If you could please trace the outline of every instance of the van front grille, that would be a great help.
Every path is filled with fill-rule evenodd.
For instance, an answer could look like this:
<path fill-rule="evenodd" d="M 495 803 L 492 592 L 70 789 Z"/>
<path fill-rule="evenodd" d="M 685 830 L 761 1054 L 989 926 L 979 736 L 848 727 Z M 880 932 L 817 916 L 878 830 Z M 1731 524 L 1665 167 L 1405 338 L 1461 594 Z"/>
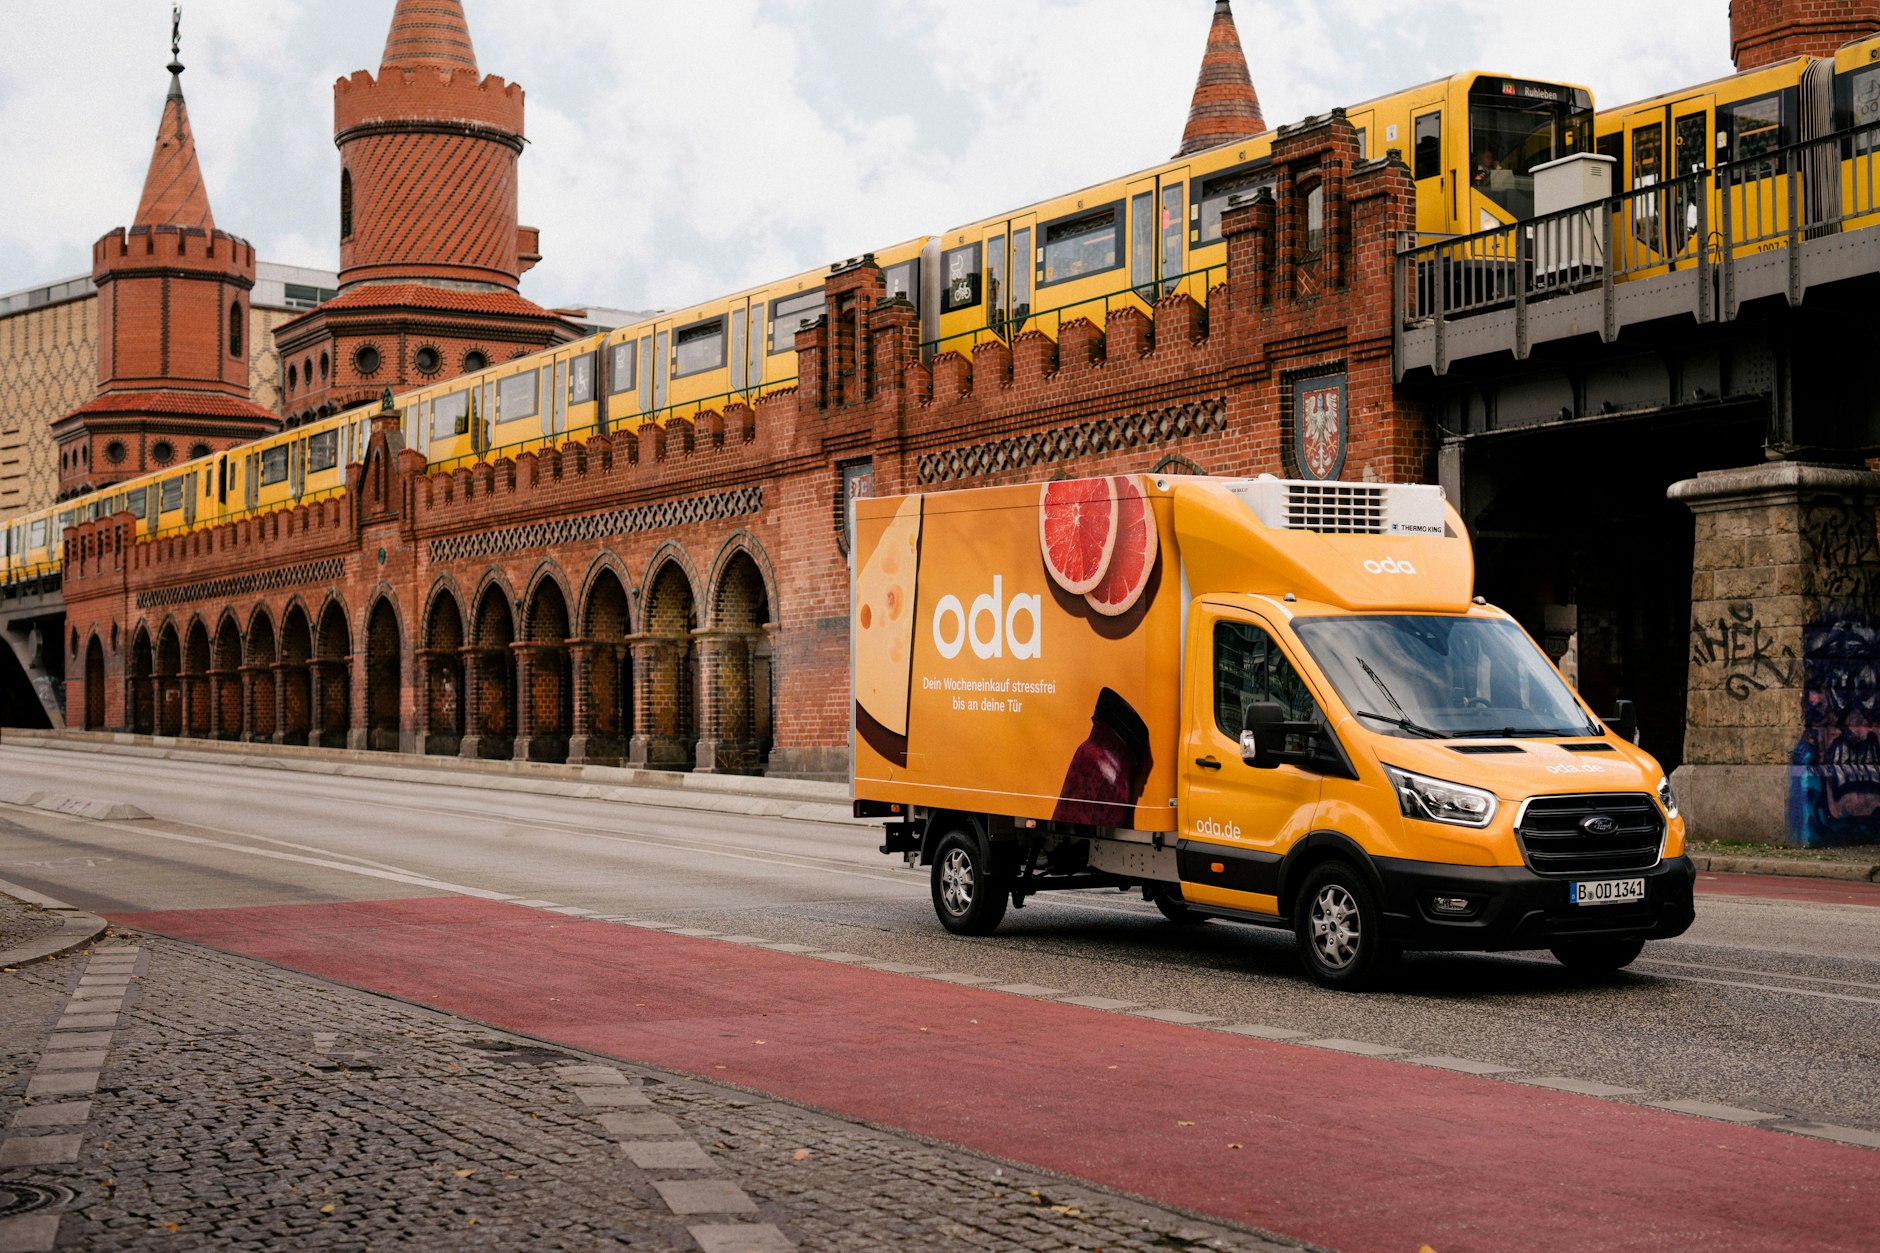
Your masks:
<path fill-rule="evenodd" d="M 1597 793 L 1533 798 L 1525 804 L 1516 831 L 1530 868 L 1540 874 L 1573 875 L 1648 869 L 1658 863 L 1664 832 L 1664 821 L 1655 800 L 1647 794 Z"/>

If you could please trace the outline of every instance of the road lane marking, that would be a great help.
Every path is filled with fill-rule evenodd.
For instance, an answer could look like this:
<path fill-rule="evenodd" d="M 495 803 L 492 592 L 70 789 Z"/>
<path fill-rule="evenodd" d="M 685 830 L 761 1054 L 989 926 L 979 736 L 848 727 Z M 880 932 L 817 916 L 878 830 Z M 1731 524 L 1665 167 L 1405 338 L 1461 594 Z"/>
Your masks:
<path fill-rule="evenodd" d="M 1779 1119 L 1783 1115 L 1720 1104 L 1693 1100 L 1671 1100 L 1646 1102 L 1655 1107 L 1696 1116 L 1747 1124 Z"/>
<path fill-rule="evenodd" d="M 1857 980 L 1795 974 L 1756 968 L 1745 968 L 1684 961 L 1659 957 L 1641 957 L 1638 962 L 1654 964 L 1667 964 L 1694 969 L 1707 970 L 1723 973 L 1747 974 L 1801 981 L 1826 983 L 1880 991 L 1880 984 L 1868 983 Z"/>
<path fill-rule="evenodd" d="M 1646 977 L 1767 991 L 1814 997 L 1880 1005 L 1880 998 L 1864 997 L 1809 988 L 1786 987 L 1740 981 L 1709 978 L 1660 972 L 1650 972 Z"/>

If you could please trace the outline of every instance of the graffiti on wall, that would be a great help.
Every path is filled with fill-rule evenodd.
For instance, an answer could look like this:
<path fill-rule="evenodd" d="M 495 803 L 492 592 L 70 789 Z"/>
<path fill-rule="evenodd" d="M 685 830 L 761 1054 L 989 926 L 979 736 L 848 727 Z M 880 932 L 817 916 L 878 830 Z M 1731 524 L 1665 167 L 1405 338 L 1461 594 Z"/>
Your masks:
<path fill-rule="evenodd" d="M 1812 577 L 1812 592 L 1838 610 L 1873 614 L 1880 606 L 1880 538 L 1872 505 L 1854 504 L 1835 497 L 1814 498 L 1802 504 L 1802 533 L 1813 538 L 1813 558 L 1809 566 Z"/>
<path fill-rule="evenodd" d="M 1781 645 L 1762 623 L 1752 602 L 1730 603 L 1725 615 L 1710 623 L 1693 621 L 1691 663 L 1696 666 L 1722 670 L 1724 690 L 1737 700 L 1746 702 L 1753 693 L 1775 687 L 1794 687 L 1797 675 L 1797 659 L 1791 646 Z"/>
<path fill-rule="evenodd" d="M 1807 847 L 1874 842 L 1880 832 L 1880 628 L 1867 613 L 1837 612 L 1808 627 L 1804 634 L 1804 680 L 1803 733 L 1794 751 L 1788 811 L 1789 838 Z"/>

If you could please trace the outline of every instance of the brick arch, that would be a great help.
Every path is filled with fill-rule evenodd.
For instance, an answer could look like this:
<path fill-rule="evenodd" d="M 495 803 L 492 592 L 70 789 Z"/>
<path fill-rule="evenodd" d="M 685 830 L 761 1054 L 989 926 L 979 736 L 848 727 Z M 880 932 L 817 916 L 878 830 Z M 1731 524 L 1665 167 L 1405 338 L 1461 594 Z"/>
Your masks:
<path fill-rule="evenodd" d="M 625 611 L 619 621 L 617 635 L 633 634 L 634 626 L 632 618 L 636 587 L 625 564 L 613 550 L 603 550 L 589 563 L 578 598 L 576 619 L 582 636 L 593 637 L 598 627 L 612 624 L 597 622 L 595 600 L 604 585 L 617 589 L 624 601 Z"/>
<path fill-rule="evenodd" d="M 183 635 L 182 678 L 183 724 L 181 734 L 194 738 L 206 738 L 211 734 L 212 724 L 209 671 L 212 667 L 210 636 L 207 626 L 200 614 L 192 614 Z"/>
<path fill-rule="evenodd" d="M 511 646 L 517 638 L 515 602 L 505 575 L 493 568 L 482 580 L 472 604 L 469 634 L 471 665 L 466 681 L 467 700 L 462 756 L 508 758 L 514 754 L 516 723 L 515 655 Z"/>
<path fill-rule="evenodd" d="M 470 618 L 474 619 L 491 587 L 498 588 L 513 616 L 518 610 L 523 601 L 516 593 L 507 571 L 499 566 L 491 565 L 477 581 L 473 594 L 462 602 L 468 611 Z"/>
<path fill-rule="evenodd" d="M 210 674 L 210 699 L 215 721 L 211 732 L 219 739 L 238 739 L 244 735 L 244 709 L 242 681 L 240 676 L 243 648 L 242 632 L 232 608 L 225 608 L 217 624 L 212 645 L 212 666 Z"/>
<path fill-rule="evenodd" d="M 466 613 L 462 590 L 454 578 L 446 574 L 435 579 L 425 606 L 421 630 L 423 688 L 420 696 L 425 714 L 419 747 L 420 752 L 450 755 L 459 752 L 465 729 L 464 647 L 466 642 Z"/>
<path fill-rule="evenodd" d="M 530 607 L 534 604 L 545 581 L 554 583 L 561 597 L 561 604 L 567 612 L 570 622 L 574 621 L 573 609 L 577 602 L 570 580 L 557 562 L 552 558 L 544 558 L 534 567 L 525 583 L 525 593 L 515 600 L 523 606 L 525 621 Z"/>
<path fill-rule="evenodd" d="M 244 738 L 256 742 L 272 742 L 277 727 L 276 664 L 279 658 L 278 642 L 273 617 L 265 603 L 259 603 L 251 610 L 244 638 L 244 673 L 246 681 L 247 720 Z"/>
<path fill-rule="evenodd" d="M 102 730 L 105 725 L 105 687 L 106 679 L 103 641 L 95 630 L 90 633 L 84 647 L 83 688 L 84 701 L 83 726 L 85 730 Z"/>
<path fill-rule="evenodd" d="M 697 624 L 700 599 L 695 571 L 678 545 L 667 544 L 654 555 L 644 587 L 641 631 L 635 668 L 640 683 L 632 755 L 633 764 L 666 769 L 691 769 L 696 765 L 699 722 L 697 643 L 692 634 Z"/>
<path fill-rule="evenodd" d="M 131 732 L 138 734 L 154 734 L 156 730 L 157 698 L 155 683 L 155 651 L 151 633 L 146 624 L 140 621 L 133 631 L 127 669 L 126 722 Z"/>
<path fill-rule="evenodd" d="M 777 614 L 776 581 L 774 568 L 762 543 L 749 530 L 741 529 L 732 534 L 719 549 L 708 585 L 711 589 L 710 612 L 706 625 L 716 627 L 724 625 L 720 620 L 726 586 L 726 577 L 731 564 L 741 555 L 749 559 L 760 580 L 762 597 L 769 610 L 767 621 L 774 622 Z"/>
<path fill-rule="evenodd" d="M 1170 474 L 1204 476 L 1207 472 L 1195 462 L 1184 456 L 1171 453 L 1161 458 L 1151 469 L 1150 474 Z"/>
<path fill-rule="evenodd" d="M 551 559 L 540 563 L 531 578 L 523 612 L 521 635 L 523 640 L 518 677 L 521 721 L 516 756 L 530 760 L 565 761 L 573 722 L 573 675 L 569 640 L 574 635 L 572 609 L 574 603 L 564 573 Z"/>
<path fill-rule="evenodd" d="M 354 642 L 351 633 L 352 619 L 342 598 L 335 592 L 328 593 L 314 622 L 313 703 L 314 720 L 310 729 L 309 742 L 325 747 L 346 747 L 352 719 L 351 667 Z"/>
<path fill-rule="evenodd" d="M 651 604 L 655 582 L 668 565 L 674 566 L 684 579 L 694 604 L 702 603 L 704 599 L 704 585 L 690 556 L 681 545 L 673 541 L 666 541 L 656 549 L 647 563 L 646 572 L 640 583 L 642 591 L 642 632 L 651 628 L 645 617 L 646 606 Z"/>
<path fill-rule="evenodd" d="M 582 651 L 576 655 L 585 662 L 577 667 L 575 677 L 576 722 L 568 758 L 585 762 L 615 762 L 624 757 L 633 706 L 631 647 L 626 640 L 633 632 L 633 600 L 630 577 L 616 555 L 605 551 L 590 565 L 577 616 Z"/>
<path fill-rule="evenodd" d="M 278 699 L 281 712 L 276 731 L 277 741 L 292 744 L 308 744 L 313 721 L 312 689 L 310 663 L 314 652 L 313 619 L 299 595 L 291 597 L 282 611 L 279 639 L 280 658 L 283 664 L 280 693 Z"/>
<path fill-rule="evenodd" d="M 370 750 L 395 752 L 401 749 L 402 732 L 404 632 L 396 594 L 389 584 L 381 583 L 370 598 L 366 619 L 364 719 L 366 734 L 366 747 Z"/>

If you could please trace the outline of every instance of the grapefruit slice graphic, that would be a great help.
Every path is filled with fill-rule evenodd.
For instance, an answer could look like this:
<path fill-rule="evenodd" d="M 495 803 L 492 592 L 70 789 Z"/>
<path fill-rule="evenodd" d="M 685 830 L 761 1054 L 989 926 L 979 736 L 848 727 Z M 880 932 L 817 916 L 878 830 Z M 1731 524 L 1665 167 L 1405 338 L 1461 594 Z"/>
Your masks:
<path fill-rule="evenodd" d="M 1053 581 L 1068 594 L 1082 595 L 1098 585 L 1107 569 L 1117 533 L 1118 512 L 1115 485 L 1109 478 L 1052 481 L 1043 486 L 1040 507 L 1040 539 L 1044 564 Z"/>
<path fill-rule="evenodd" d="M 1135 476 L 1113 476 L 1117 502 L 1117 528 L 1111 556 L 1101 579 L 1084 597 L 1094 612 L 1107 616 L 1123 615 L 1136 604 L 1148 583 L 1159 555 L 1158 535 L 1150 505 Z"/>

